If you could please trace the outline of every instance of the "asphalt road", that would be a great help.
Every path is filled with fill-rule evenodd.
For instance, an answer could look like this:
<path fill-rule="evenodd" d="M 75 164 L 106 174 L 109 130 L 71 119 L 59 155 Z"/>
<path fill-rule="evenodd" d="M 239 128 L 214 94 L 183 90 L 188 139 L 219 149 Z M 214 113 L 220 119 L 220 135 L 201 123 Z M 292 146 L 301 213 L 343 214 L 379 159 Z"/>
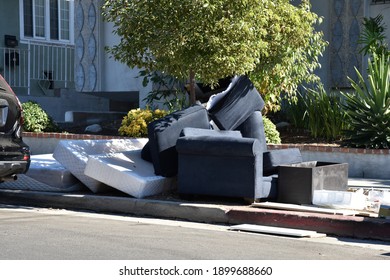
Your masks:
<path fill-rule="evenodd" d="M 13 206 L 0 206 L 0 260 L 193 260 L 250 260 L 390 260 L 390 243 L 356 240 L 342 240 L 330 237 L 314 238 L 295 238 L 244 232 L 231 231 L 228 226 L 213 225 L 174 221 L 88 213 L 49 209 L 12 207 Z"/>

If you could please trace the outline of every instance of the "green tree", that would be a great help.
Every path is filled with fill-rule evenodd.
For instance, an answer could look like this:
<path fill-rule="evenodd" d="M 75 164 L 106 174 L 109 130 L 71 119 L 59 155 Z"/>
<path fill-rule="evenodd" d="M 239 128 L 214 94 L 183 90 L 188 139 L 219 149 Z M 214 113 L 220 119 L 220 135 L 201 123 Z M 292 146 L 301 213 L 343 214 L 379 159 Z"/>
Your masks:
<path fill-rule="evenodd" d="M 311 11 L 310 1 L 302 0 L 299 6 L 292 5 L 287 1 L 282 0 L 269 11 L 270 15 L 270 19 L 264 28 L 268 31 L 265 39 L 267 43 L 267 48 L 265 52 L 262 52 L 257 64 L 255 70 L 251 72 L 251 79 L 262 94 L 267 106 L 269 110 L 276 111 L 280 109 L 280 97 L 281 93 L 291 100 L 296 101 L 297 91 L 298 86 L 302 84 L 315 86 L 321 84 L 319 77 L 315 74 L 315 70 L 320 67 L 319 59 L 328 43 L 323 40 L 323 32 L 316 31 L 316 27 L 320 25 L 322 21 L 320 17 Z"/>
<path fill-rule="evenodd" d="M 159 71 L 190 82 L 190 102 L 195 103 L 195 80 L 214 86 L 220 78 L 236 75 L 250 74 L 256 84 L 262 90 L 264 95 L 271 94 L 278 96 L 282 92 L 292 91 L 296 85 L 307 78 L 312 81 L 312 72 L 318 64 L 316 55 L 320 53 L 325 44 L 322 40 L 322 34 L 313 31 L 318 18 L 310 9 L 309 0 L 302 0 L 300 6 L 294 7 L 289 0 L 162 0 L 155 1 L 128 0 L 106 0 L 103 5 L 103 17 L 106 21 L 114 23 L 114 31 L 120 38 L 120 43 L 107 49 L 115 59 L 133 67 L 145 68 L 151 71 Z M 284 59 L 290 59 L 288 64 Z"/>

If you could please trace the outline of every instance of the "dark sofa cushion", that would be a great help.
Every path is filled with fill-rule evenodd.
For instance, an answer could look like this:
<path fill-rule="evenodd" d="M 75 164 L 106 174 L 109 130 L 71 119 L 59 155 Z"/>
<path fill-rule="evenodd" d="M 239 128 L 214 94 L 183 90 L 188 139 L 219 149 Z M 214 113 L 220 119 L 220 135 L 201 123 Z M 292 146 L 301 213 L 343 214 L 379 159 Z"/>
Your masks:
<path fill-rule="evenodd" d="M 249 138 L 254 138 L 258 140 L 263 151 L 263 152 L 267 151 L 267 147 L 266 140 L 262 115 L 260 111 L 255 111 L 236 129 L 241 132 L 242 136 L 242 137 Z"/>
<path fill-rule="evenodd" d="M 162 118 L 148 124 L 148 133 L 150 153 L 156 175 L 160 175 L 166 177 L 172 177 L 177 175 L 178 165 L 178 157 L 176 149 L 176 142 L 179 137 L 181 132 L 185 127 L 204 128 L 210 128 L 210 125 L 207 111 L 202 105 L 195 105 L 182 110 L 174 112 Z"/>
<path fill-rule="evenodd" d="M 261 194 L 260 197 L 266 199 L 266 201 L 276 201 L 278 192 L 277 193 L 278 179 L 278 174 L 274 174 L 272 175 L 263 177 L 263 182 L 261 190 Z"/>
<path fill-rule="evenodd" d="M 153 162 L 150 150 L 150 144 L 148 141 L 142 149 L 141 152 L 141 158 L 146 161 L 151 162 Z"/>
<path fill-rule="evenodd" d="M 278 172 L 278 167 L 281 165 L 291 164 L 296 163 L 300 163 L 303 161 L 302 158 L 300 151 L 298 148 L 288 148 L 290 149 L 271 150 L 264 153 L 263 154 L 263 176 L 267 176 L 279 173 Z"/>
<path fill-rule="evenodd" d="M 210 117 L 221 130 L 235 130 L 240 125 L 255 111 L 261 111 L 264 106 L 264 102 L 255 87 L 247 76 L 240 76 L 234 78 L 228 89 L 213 97 L 213 99 L 218 100 L 211 105 L 208 110 Z"/>

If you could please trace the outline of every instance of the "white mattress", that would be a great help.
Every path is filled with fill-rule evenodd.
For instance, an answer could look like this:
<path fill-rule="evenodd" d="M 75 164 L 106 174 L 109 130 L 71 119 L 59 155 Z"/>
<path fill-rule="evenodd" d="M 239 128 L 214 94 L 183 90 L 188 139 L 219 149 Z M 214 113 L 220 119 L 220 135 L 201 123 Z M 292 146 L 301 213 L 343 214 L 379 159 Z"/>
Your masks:
<path fill-rule="evenodd" d="M 40 155 L 32 155 L 30 167 L 26 175 L 36 180 L 45 184 L 53 187 L 57 189 L 67 189 L 76 185 L 81 185 L 79 180 L 67 169 L 60 163 L 55 159 L 54 159 L 52 154 L 42 154 Z"/>
<path fill-rule="evenodd" d="M 172 188 L 173 186 L 173 179 L 155 175 L 152 163 L 146 161 L 141 158 L 141 149 L 137 150 L 101 155 L 96 155 L 90 156 L 85 170 L 85 174 L 112 187 L 137 198 L 142 198 L 148 196 L 159 194 Z"/>
<path fill-rule="evenodd" d="M 85 188 L 80 182 L 70 186 L 65 187 L 67 188 L 62 187 L 62 188 L 51 186 L 49 185 L 36 180 L 24 174 L 19 174 L 16 181 L 9 181 L 1 183 L 0 184 L 0 189 L 19 190 L 37 191 L 52 192 L 72 192 L 77 191 L 83 188 L 84 187 Z"/>
<path fill-rule="evenodd" d="M 105 184 L 86 175 L 84 173 L 88 160 L 88 155 L 104 154 L 108 154 L 117 152 L 128 151 L 136 149 L 140 149 L 146 144 L 147 140 L 146 138 L 141 138 L 137 139 L 123 139 L 101 140 L 63 140 L 58 143 L 52 156 L 65 167 L 78 179 L 94 193 L 107 191 L 111 188 Z"/>

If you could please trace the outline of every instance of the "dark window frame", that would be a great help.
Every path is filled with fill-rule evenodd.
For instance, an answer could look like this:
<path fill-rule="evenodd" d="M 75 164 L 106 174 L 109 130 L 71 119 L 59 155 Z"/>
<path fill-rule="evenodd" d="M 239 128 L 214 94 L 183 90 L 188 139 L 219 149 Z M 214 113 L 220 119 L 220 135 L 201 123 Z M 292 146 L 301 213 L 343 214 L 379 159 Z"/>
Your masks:
<path fill-rule="evenodd" d="M 72 18 L 74 6 L 70 6 L 70 2 L 67 0 L 43 0 L 45 6 L 44 9 L 44 23 L 41 28 L 42 34 L 37 33 L 39 26 L 37 24 L 42 22 L 37 22 L 37 12 L 35 6 L 37 0 L 20 0 L 21 8 L 20 6 L 23 25 L 21 22 L 21 39 L 43 41 L 58 43 L 72 43 L 73 41 L 70 35 L 74 33 L 74 28 L 71 24 L 71 15 Z"/>

